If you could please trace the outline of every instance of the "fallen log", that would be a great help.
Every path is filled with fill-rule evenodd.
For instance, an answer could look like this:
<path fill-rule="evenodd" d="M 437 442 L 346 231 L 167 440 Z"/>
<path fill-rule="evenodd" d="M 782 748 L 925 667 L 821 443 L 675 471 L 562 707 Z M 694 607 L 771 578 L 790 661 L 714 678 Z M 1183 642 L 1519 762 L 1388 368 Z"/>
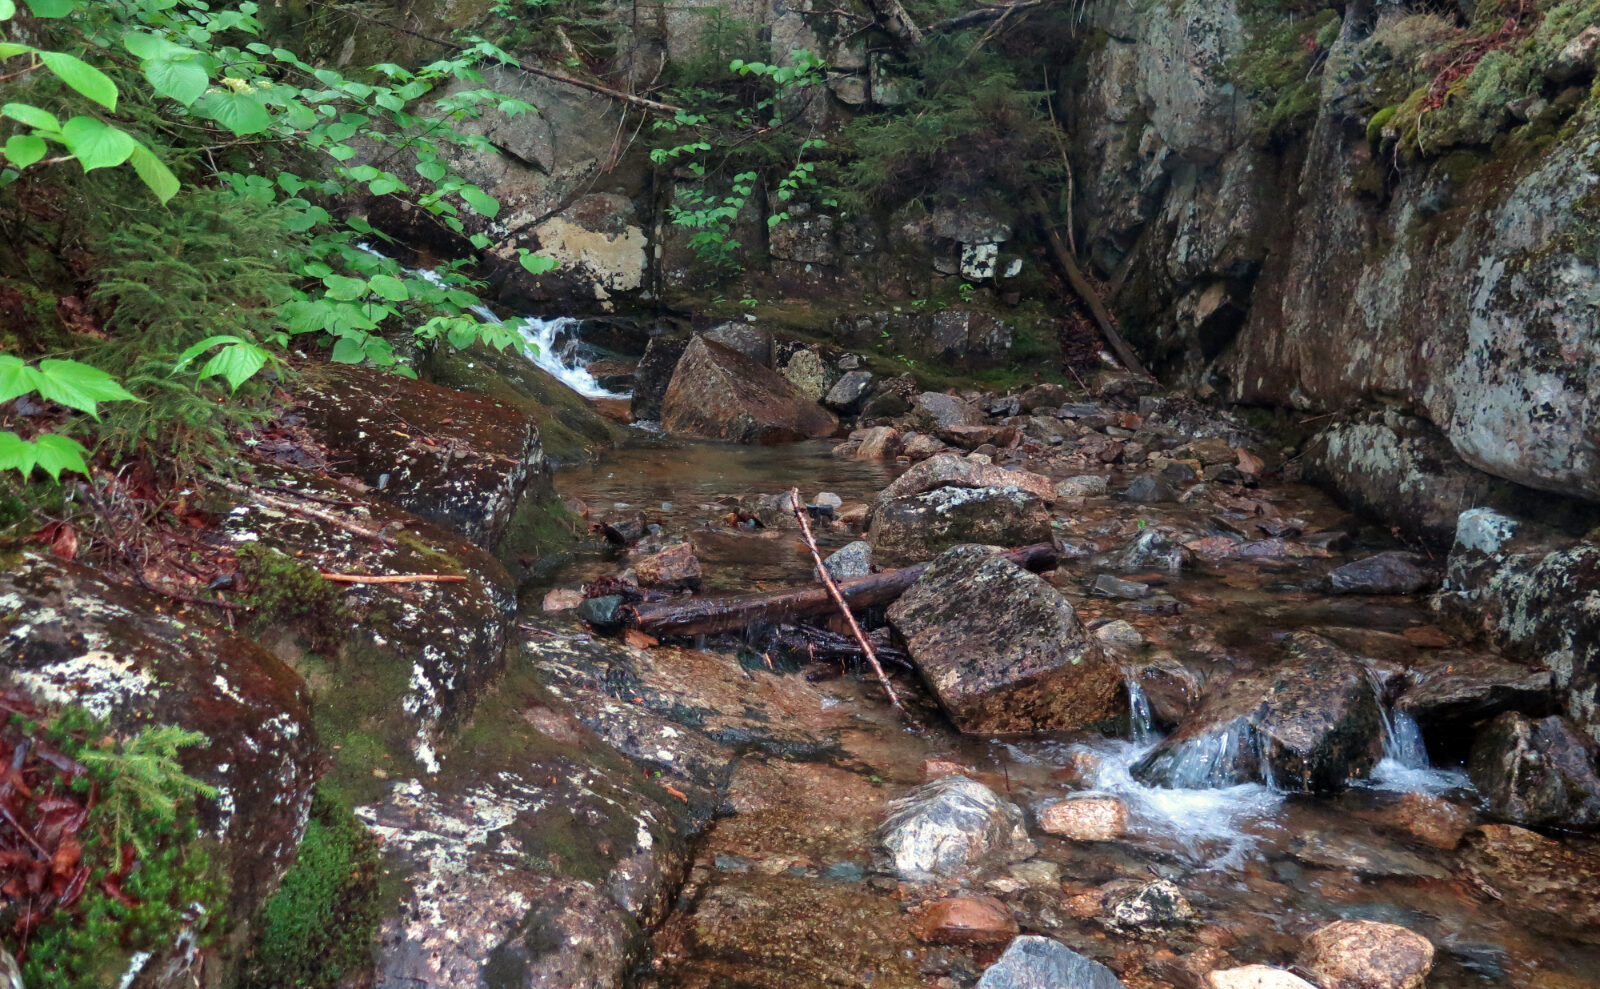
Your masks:
<path fill-rule="evenodd" d="M 624 608 L 627 624 L 656 637 L 682 637 L 731 631 L 756 624 L 789 624 L 799 618 L 822 615 L 837 608 L 827 587 L 814 586 L 805 588 L 726 597 L 709 597 L 638 603 Z M 885 605 L 897 599 L 922 575 L 929 563 L 924 563 L 838 582 L 838 592 L 851 609 Z M 1046 542 L 1008 551 L 1002 555 L 1026 569 L 1040 571 L 1054 568 L 1057 559 L 1054 547 Z"/>

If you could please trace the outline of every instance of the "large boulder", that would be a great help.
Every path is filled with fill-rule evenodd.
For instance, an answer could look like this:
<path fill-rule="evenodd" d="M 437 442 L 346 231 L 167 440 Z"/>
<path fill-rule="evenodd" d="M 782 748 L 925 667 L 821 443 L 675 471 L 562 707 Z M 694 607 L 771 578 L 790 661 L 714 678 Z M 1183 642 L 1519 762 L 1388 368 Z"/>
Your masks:
<path fill-rule="evenodd" d="M 697 336 L 686 346 L 660 406 L 662 426 L 673 432 L 743 443 L 770 444 L 830 436 L 839 425 L 834 415 L 803 395 L 782 375 L 731 349 Z"/>
<path fill-rule="evenodd" d="M 1370 921 L 1344 920 L 1320 928 L 1308 937 L 1298 959 L 1299 966 L 1323 989 L 1421 989 L 1432 966 L 1435 949 L 1428 939 L 1403 927 Z"/>
<path fill-rule="evenodd" d="M 957 397 L 937 392 L 924 392 L 911 399 L 912 417 L 920 428 L 930 431 L 957 426 L 984 425 L 986 418 L 981 410 Z"/>
<path fill-rule="evenodd" d="M 1049 478 L 1023 470 L 1010 470 L 993 465 L 987 458 L 962 456 L 953 452 L 931 456 L 905 472 L 888 485 L 878 496 L 878 503 L 882 504 L 944 487 L 980 488 L 1016 486 L 1048 504 L 1056 498 L 1055 486 Z"/>
<path fill-rule="evenodd" d="M 1298 633 L 1291 641 L 1298 655 L 1277 666 L 1233 677 L 1211 688 L 1191 715 L 1131 770 L 1136 778 L 1154 785 L 1187 788 L 1223 787 L 1255 780 L 1289 791 L 1333 791 L 1369 774 L 1383 753 L 1384 713 L 1367 668 L 1326 641 L 1308 633 Z"/>
<path fill-rule="evenodd" d="M 42 704 L 78 707 L 108 722 L 113 732 L 129 738 L 149 726 L 172 725 L 203 734 L 206 742 L 180 750 L 182 770 L 217 790 L 199 799 L 200 827 L 218 840 L 230 886 L 231 916 L 248 918 L 292 861 L 308 817 L 319 758 L 303 680 L 257 643 L 214 626 L 209 613 L 185 614 L 172 600 L 111 582 L 82 565 L 27 550 L 0 572 L 0 684 L 31 696 Z"/>
<path fill-rule="evenodd" d="M 1073 729 L 1103 723 L 1117 716 L 1127 704 L 1120 669 L 1104 655 L 1096 639 L 1086 631 L 1069 601 L 1047 582 L 983 546 L 967 545 L 946 550 L 889 609 L 888 618 L 902 637 L 924 680 L 959 729 L 973 733 L 1014 734 Z"/>
<path fill-rule="evenodd" d="M 1492 817 L 1518 824 L 1584 830 L 1600 829 L 1600 772 L 1596 772 L 1599 749 L 1594 740 L 1577 732 L 1565 719 L 1555 716 L 1537 720 L 1509 711 L 1476 735 L 1469 762 L 1469 772 Z"/>
<path fill-rule="evenodd" d="M 1013 861 L 1026 858 L 1035 851 L 1024 829 L 1022 811 L 979 782 L 963 776 L 949 776 L 918 787 L 890 806 L 892 813 L 879 831 L 879 842 L 897 875 L 909 880 L 956 876 L 988 860 Z"/>
<path fill-rule="evenodd" d="M 1427 653 L 1407 669 L 1405 686 L 1394 700 L 1394 709 L 1415 719 L 1426 730 L 1460 730 L 1509 710 L 1535 714 L 1548 713 L 1558 705 L 1553 675 L 1548 669 L 1511 662 L 1493 654 L 1448 650 Z"/>
<path fill-rule="evenodd" d="M 538 429 L 529 415 L 503 403 L 360 366 L 329 365 L 328 376 L 306 387 L 299 396 L 304 417 L 331 451 L 330 465 L 342 473 L 352 475 L 383 499 L 415 515 L 462 533 L 479 546 L 492 548 L 504 532 L 528 482 L 545 470 Z"/>
<path fill-rule="evenodd" d="M 1059 942 L 1042 936 L 1024 935 L 1014 939 L 996 962 L 984 972 L 977 984 L 977 989 L 1124 989 L 1123 984 L 1110 969 L 1068 948 Z"/>

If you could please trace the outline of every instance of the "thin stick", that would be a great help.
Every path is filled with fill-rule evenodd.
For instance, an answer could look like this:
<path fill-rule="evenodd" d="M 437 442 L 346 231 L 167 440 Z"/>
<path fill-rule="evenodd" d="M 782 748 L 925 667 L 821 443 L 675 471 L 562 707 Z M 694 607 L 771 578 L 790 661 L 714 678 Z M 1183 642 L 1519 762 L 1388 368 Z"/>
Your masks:
<path fill-rule="evenodd" d="M 349 521 L 331 513 L 279 497 L 230 481 L 214 477 L 213 481 L 228 490 L 252 497 L 264 505 L 312 517 L 336 526 L 352 533 L 386 545 L 397 545 L 397 541 L 383 532 Z"/>
<path fill-rule="evenodd" d="M 393 584 L 427 582 L 442 583 L 464 582 L 467 578 L 461 575 L 434 574 L 367 575 L 321 572 L 320 576 L 324 579 L 333 582 L 355 584 Z"/>
<path fill-rule="evenodd" d="M 825 567 L 810 527 L 807 513 L 801 501 L 798 488 L 791 488 L 790 497 L 792 510 L 801 526 L 804 537 L 816 565 L 816 572 L 849 625 L 851 631 L 874 670 L 893 707 L 904 716 L 905 711 L 870 643 L 859 627 L 837 586 Z"/>

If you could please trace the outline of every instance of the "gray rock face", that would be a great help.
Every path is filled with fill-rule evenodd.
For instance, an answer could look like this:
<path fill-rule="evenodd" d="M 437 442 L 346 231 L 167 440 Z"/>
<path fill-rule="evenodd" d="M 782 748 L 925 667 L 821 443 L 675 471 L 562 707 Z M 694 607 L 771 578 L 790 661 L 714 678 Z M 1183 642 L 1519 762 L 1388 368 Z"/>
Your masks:
<path fill-rule="evenodd" d="M 721 324 L 703 333 L 704 338 L 742 354 L 759 364 L 771 367 L 773 362 L 773 338 L 770 332 L 750 323 L 735 321 Z"/>
<path fill-rule="evenodd" d="M 871 544 L 863 540 L 857 540 L 847 545 L 824 559 L 824 567 L 835 580 L 841 580 L 869 575 L 873 564 L 873 556 Z"/>
<path fill-rule="evenodd" d="M 985 488 L 992 487 L 1017 487 L 1045 502 L 1053 500 L 1056 491 L 1048 478 L 1025 471 L 1016 471 L 994 466 L 985 458 L 975 458 L 952 453 L 931 456 L 904 473 L 879 493 L 878 503 L 883 504 L 943 487 Z"/>
<path fill-rule="evenodd" d="M 981 546 L 959 546 L 944 552 L 888 611 L 889 620 L 902 635 L 922 677 L 959 729 L 967 732 L 1005 734 L 1074 729 L 1102 722 L 1117 715 L 1126 704 L 1120 669 L 1103 654 L 1097 640 L 1087 633 L 1070 603 L 1052 585 Z"/>
<path fill-rule="evenodd" d="M 879 840 L 894 869 L 903 879 L 918 880 L 941 876 L 956 876 L 986 860 L 1017 861 L 1033 854 L 1034 848 L 1026 833 L 1021 810 L 993 793 L 987 786 L 966 777 L 952 775 L 916 788 L 891 805 L 891 814 L 879 831 Z"/>
<path fill-rule="evenodd" d="M 1413 665 L 1406 676 L 1409 682 L 1394 701 L 1395 710 L 1408 714 L 1426 729 L 1462 729 L 1508 710 L 1539 714 L 1559 707 L 1551 670 L 1510 662 L 1493 655 L 1448 651 L 1428 656 Z"/>
<path fill-rule="evenodd" d="M 1126 501 L 1142 504 L 1152 504 L 1175 501 L 1176 493 L 1166 479 L 1159 475 L 1146 473 L 1136 476 L 1117 496 Z"/>
<path fill-rule="evenodd" d="M 634 390 L 629 411 L 635 421 L 659 421 L 661 414 L 661 405 L 671 381 L 678 362 L 687 346 L 688 340 L 662 336 L 651 338 L 635 370 Z"/>
<path fill-rule="evenodd" d="M 874 377 L 870 371 L 852 370 L 840 377 L 829 390 L 823 400 L 823 404 L 838 412 L 848 414 L 857 411 L 869 391 Z"/>
<path fill-rule="evenodd" d="M 1110 969 L 1075 952 L 1053 939 L 1025 934 L 1014 939 L 997 962 L 984 972 L 977 985 L 977 989 L 1124 989 L 1124 985 Z"/>
<path fill-rule="evenodd" d="M 1109 489 L 1106 477 L 1102 475 L 1080 475 L 1060 481 L 1055 485 L 1056 497 L 1066 500 L 1105 495 Z"/>
<path fill-rule="evenodd" d="M 867 535 L 881 564 L 895 566 L 929 559 L 948 548 L 968 542 L 1015 547 L 1049 540 L 1051 519 L 1041 499 L 1016 487 L 1002 487 L 942 487 L 880 504 L 874 510 Z"/>
<path fill-rule="evenodd" d="M 1475 738 L 1468 769 L 1475 786 L 1487 801 L 1490 816 L 1527 826 L 1588 830 L 1600 829 L 1600 773 L 1597 768 L 1600 746 L 1555 715 L 1537 721 L 1510 711 L 1495 720 Z"/>
<path fill-rule="evenodd" d="M 986 421 L 982 412 L 959 398 L 936 392 L 924 392 L 911 399 L 911 407 L 920 427 L 929 431 L 956 426 L 983 425 Z"/>
<path fill-rule="evenodd" d="M 1276 667 L 1241 675 L 1212 687 L 1185 721 L 1133 769 L 1134 777 L 1155 785 L 1190 788 L 1221 787 L 1249 781 L 1265 782 L 1289 791 L 1334 791 L 1369 773 L 1382 755 L 1382 709 L 1365 667 L 1317 636 L 1299 632 L 1291 641 L 1299 655 Z"/>
<path fill-rule="evenodd" d="M 1332 571 L 1328 576 L 1329 589 L 1335 594 L 1401 595 L 1415 593 L 1437 583 L 1439 573 L 1419 554 L 1397 551 L 1389 551 L 1351 562 Z"/>
<path fill-rule="evenodd" d="M 834 416 L 797 391 L 788 380 L 746 356 L 699 336 L 690 342 L 679 361 L 662 402 L 661 423 L 667 430 L 690 435 L 748 443 L 770 444 L 831 435 L 838 425 Z"/>

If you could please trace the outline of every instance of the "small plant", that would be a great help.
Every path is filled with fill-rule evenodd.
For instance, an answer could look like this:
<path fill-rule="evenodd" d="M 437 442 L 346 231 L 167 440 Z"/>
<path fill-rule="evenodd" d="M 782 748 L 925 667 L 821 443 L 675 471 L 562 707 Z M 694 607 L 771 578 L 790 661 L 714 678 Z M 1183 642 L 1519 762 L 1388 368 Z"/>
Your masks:
<path fill-rule="evenodd" d="M 249 542 L 236 550 L 239 572 L 247 588 L 244 603 L 254 611 L 256 627 L 286 626 L 303 634 L 312 652 L 327 653 L 337 648 L 346 633 L 347 610 L 340 590 L 321 576 L 314 567 L 258 542 Z"/>
<path fill-rule="evenodd" d="M 972 284 L 965 282 L 961 282 L 957 289 L 958 296 L 963 303 L 968 303 L 972 301 L 976 290 Z"/>

